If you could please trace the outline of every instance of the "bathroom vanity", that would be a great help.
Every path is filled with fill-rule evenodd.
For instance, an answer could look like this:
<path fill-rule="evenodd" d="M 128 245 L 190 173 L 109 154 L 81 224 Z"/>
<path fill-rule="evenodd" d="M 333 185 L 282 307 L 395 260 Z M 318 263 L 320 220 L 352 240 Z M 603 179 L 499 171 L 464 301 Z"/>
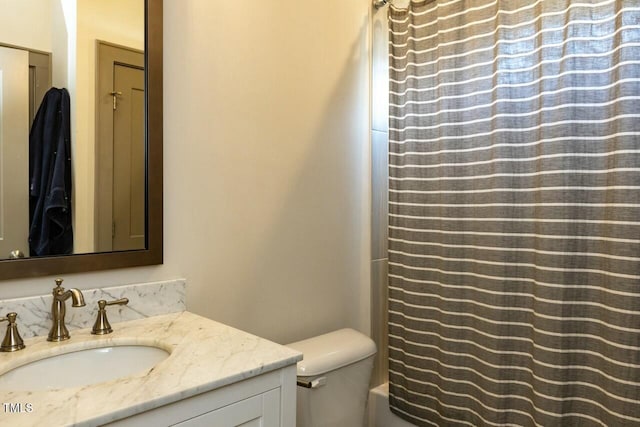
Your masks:
<path fill-rule="evenodd" d="M 49 389 L 15 391 L 0 387 L 0 423 L 16 426 L 51 425 L 62 426 L 84 426 L 107 425 L 113 426 L 168 425 L 191 426 L 234 426 L 238 425 L 295 426 L 296 364 L 303 356 L 299 352 L 191 313 L 184 311 L 112 324 L 115 332 L 102 336 L 91 335 L 90 328 L 71 331 L 71 339 L 60 343 L 47 342 L 45 335 L 25 339 L 26 349 L 12 353 L 0 353 L 0 375 L 26 363 L 65 353 L 96 348 L 123 346 L 150 347 L 166 351 L 169 356 L 145 371 L 93 384 Z M 98 362 L 94 369 L 98 372 L 102 369 Z"/>

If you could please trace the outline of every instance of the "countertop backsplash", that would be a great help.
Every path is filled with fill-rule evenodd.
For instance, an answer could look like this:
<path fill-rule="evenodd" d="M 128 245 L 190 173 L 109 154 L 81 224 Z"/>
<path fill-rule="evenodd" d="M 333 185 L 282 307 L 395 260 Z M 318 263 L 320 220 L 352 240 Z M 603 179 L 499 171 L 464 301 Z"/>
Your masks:
<path fill-rule="evenodd" d="M 125 297 L 129 299 L 129 303 L 124 306 L 111 306 L 107 307 L 108 320 L 113 324 L 119 322 L 178 312 L 185 311 L 186 279 L 177 279 L 164 281 L 116 286 L 97 289 L 82 290 L 86 306 L 75 308 L 71 307 L 71 299 L 67 300 L 65 323 L 72 335 L 73 330 L 90 327 L 94 324 L 98 310 L 97 302 L 102 299 L 109 301 Z M 20 334 L 24 339 L 36 336 L 47 335 L 52 324 L 51 315 L 52 296 L 50 292 L 45 295 L 12 299 L 0 300 L 0 316 L 4 316 L 11 311 L 18 314 L 17 323 Z M 61 285 L 67 289 L 74 286 L 64 283 Z M 56 285 L 52 282 L 51 290 Z"/>

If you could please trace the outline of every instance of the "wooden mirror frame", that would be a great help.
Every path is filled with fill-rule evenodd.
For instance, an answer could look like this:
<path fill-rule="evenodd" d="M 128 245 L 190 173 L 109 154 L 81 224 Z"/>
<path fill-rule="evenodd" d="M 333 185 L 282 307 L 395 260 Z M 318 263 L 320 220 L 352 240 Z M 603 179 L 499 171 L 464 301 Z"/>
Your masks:
<path fill-rule="evenodd" d="M 163 0 L 145 0 L 145 79 L 146 149 L 146 230 L 147 248 L 143 250 L 81 254 L 0 260 L 0 280 L 103 270 L 138 266 L 162 264 L 163 260 L 163 11 Z"/>

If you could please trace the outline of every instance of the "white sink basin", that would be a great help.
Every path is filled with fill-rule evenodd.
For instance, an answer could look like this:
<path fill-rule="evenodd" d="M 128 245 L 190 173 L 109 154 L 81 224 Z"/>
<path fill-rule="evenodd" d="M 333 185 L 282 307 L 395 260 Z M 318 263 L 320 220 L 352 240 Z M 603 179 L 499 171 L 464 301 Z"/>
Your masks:
<path fill-rule="evenodd" d="M 157 364 L 168 357 L 169 353 L 162 348 L 140 345 L 127 345 L 86 349 L 47 357 L 18 367 L 0 375 L 0 390 L 11 391 L 31 391 L 55 389 L 90 385 L 141 373 L 152 368 Z"/>

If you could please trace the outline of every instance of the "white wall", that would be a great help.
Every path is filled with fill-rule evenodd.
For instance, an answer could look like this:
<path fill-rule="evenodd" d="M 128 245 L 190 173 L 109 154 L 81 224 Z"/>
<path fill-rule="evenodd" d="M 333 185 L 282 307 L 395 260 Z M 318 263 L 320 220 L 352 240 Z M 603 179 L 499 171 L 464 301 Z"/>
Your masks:
<path fill-rule="evenodd" d="M 51 38 L 52 66 L 52 86 L 59 88 L 67 88 L 70 93 L 71 103 L 75 102 L 73 95 L 75 92 L 75 51 L 77 27 L 75 23 L 76 21 L 76 4 L 75 0 L 50 0 L 51 6 L 51 14 L 50 19 L 52 31 Z M 72 124 L 71 134 L 72 140 L 75 140 L 75 131 Z"/>
<path fill-rule="evenodd" d="M 165 95 L 164 99 L 165 171 L 165 265 L 67 276 L 66 285 L 85 288 L 185 276 L 188 281 L 187 306 L 189 310 L 280 342 L 291 341 L 347 325 L 369 331 L 370 196 L 369 191 L 369 0 L 310 2 L 283 0 L 277 2 L 251 1 L 165 0 Z M 0 288 L 4 297 L 43 293 L 51 289 L 52 277 L 31 280 L 7 281 Z"/>

